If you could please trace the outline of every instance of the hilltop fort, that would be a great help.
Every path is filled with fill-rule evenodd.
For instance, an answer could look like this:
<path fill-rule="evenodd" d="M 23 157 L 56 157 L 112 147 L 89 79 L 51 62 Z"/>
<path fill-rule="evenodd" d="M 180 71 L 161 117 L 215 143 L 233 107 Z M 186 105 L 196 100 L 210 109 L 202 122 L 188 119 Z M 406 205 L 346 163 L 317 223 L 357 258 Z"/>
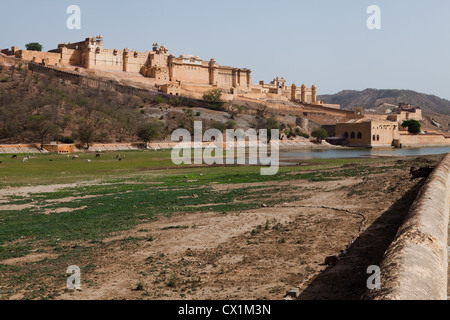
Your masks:
<path fill-rule="evenodd" d="M 356 108 L 352 111 L 340 109 L 340 105 L 323 103 L 317 99 L 317 86 L 308 87 L 304 84 L 298 86 L 294 83 L 289 86 L 286 79 L 282 77 L 276 77 L 269 83 L 260 80 L 258 84 L 252 83 L 252 73 L 250 69 L 219 65 L 213 57 L 208 62 L 196 56 L 183 54 L 176 58 L 166 46 L 154 43 L 151 51 L 140 52 L 126 48 L 122 50 L 104 48 L 103 37 L 99 35 L 74 43 L 61 43 L 54 49 L 47 52 L 20 50 L 15 46 L 0 51 L 2 59 L 14 60 L 33 66 L 33 70 L 44 69 L 54 69 L 62 74 L 81 79 L 85 85 L 97 87 L 108 79 L 113 79 L 121 85 L 137 87 L 146 92 L 151 91 L 155 94 L 165 94 L 171 97 L 187 97 L 195 99 L 203 99 L 204 94 L 213 89 L 219 89 L 222 93 L 222 98 L 238 105 L 245 105 L 254 109 L 262 105 L 268 108 L 279 122 L 291 127 L 297 127 L 304 132 L 310 132 L 316 128 L 323 127 L 328 131 L 329 137 L 327 141 L 332 144 L 360 147 L 396 147 L 442 145 L 450 145 L 450 137 L 438 132 L 424 130 L 418 134 L 410 134 L 401 124 L 406 120 L 424 121 L 421 108 L 410 105 L 400 104 L 397 110 L 382 114 L 363 114 L 363 108 Z"/>
<path fill-rule="evenodd" d="M 213 88 L 221 89 L 229 97 L 239 94 L 253 98 L 272 97 L 308 104 L 324 105 L 321 101 L 317 101 L 317 88 L 314 84 L 309 88 L 304 84 L 300 86 L 293 84 L 288 87 L 286 79 L 277 77 L 269 83 L 261 81 L 257 84 L 252 84 L 251 69 L 219 65 L 214 58 L 207 61 L 201 59 L 197 56 L 184 54 L 177 57 L 170 53 L 166 46 L 154 43 L 151 51 L 139 52 L 126 48 L 122 50 L 104 48 L 102 35 L 100 35 L 96 37 L 88 37 L 83 41 L 75 43 L 60 43 L 56 49 L 45 52 L 19 50 L 17 46 L 1 51 L 3 54 L 47 66 L 81 67 L 88 70 L 97 70 L 101 71 L 133 73 L 142 75 L 160 91 L 168 94 L 179 95 L 188 93 L 192 96 L 200 97 L 205 92 Z M 338 109 L 340 105 L 326 105 Z"/>

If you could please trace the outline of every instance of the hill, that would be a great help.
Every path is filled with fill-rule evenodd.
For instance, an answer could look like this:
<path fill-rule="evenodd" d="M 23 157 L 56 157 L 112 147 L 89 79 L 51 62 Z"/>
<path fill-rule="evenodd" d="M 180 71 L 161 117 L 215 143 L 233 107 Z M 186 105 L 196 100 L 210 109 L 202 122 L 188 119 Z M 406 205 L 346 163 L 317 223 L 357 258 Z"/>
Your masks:
<path fill-rule="evenodd" d="M 362 107 L 365 109 L 370 109 L 383 104 L 388 104 L 397 105 L 400 103 L 408 103 L 421 108 L 426 113 L 450 115 L 450 101 L 445 99 L 440 98 L 434 95 L 429 95 L 409 90 L 387 90 L 368 89 L 361 91 L 345 90 L 333 95 L 324 95 L 318 96 L 318 100 L 322 100 L 327 103 L 340 104 L 343 109 L 351 110 L 355 107 Z"/>
<path fill-rule="evenodd" d="M 194 121 L 201 121 L 205 130 L 212 128 L 222 131 L 239 128 L 246 130 L 250 128 L 263 129 L 295 127 L 296 118 L 292 117 L 286 124 L 274 119 L 276 115 L 271 113 L 261 105 L 253 106 L 237 105 L 231 102 L 199 100 L 187 97 L 167 95 L 153 91 L 126 85 L 99 77 L 82 79 L 44 68 L 28 68 L 21 63 L 14 67 L 0 62 L 0 143 L 8 144 L 23 143 L 38 143 L 43 144 L 55 141 L 66 143 L 75 143 L 88 148 L 93 143 L 135 143 L 143 141 L 170 141 L 170 133 L 177 129 L 183 128 L 193 132 Z"/>

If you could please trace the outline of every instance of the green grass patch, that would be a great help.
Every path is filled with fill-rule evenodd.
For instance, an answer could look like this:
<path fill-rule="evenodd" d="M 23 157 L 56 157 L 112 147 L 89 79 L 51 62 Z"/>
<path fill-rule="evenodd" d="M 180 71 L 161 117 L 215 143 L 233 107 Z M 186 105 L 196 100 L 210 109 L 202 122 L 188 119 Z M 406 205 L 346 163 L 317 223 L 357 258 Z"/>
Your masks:
<path fill-rule="evenodd" d="M 71 159 L 64 155 L 39 155 L 27 164 L 2 155 L 0 159 L 5 162 L 0 166 L 0 177 L 6 177 L 9 185 L 35 185 L 97 180 L 98 184 L 84 185 L 66 188 L 53 192 L 37 192 L 26 196 L 9 196 L 10 205 L 29 205 L 27 209 L 19 210 L 0 211 L 0 260 L 27 255 L 36 243 L 53 246 L 63 254 L 68 248 L 59 247 L 61 242 L 79 240 L 98 243 L 113 232 L 128 230 L 142 223 L 154 220 L 161 216 L 170 216 L 177 213 L 210 212 L 236 212 L 258 208 L 263 204 L 272 205 L 278 203 L 297 199 L 299 195 L 288 195 L 270 200 L 270 186 L 258 186 L 257 183 L 298 180 L 319 181 L 335 180 L 345 177 L 357 177 L 382 171 L 387 168 L 374 168 L 362 165 L 358 166 L 350 165 L 369 161 L 365 159 L 333 159 L 308 161 L 309 166 L 295 167 L 281 167 L 277 175 L 269 176 L 261 176 L 259 166 L 225 166 L 189 168 L 179 167 L 176 171 L 170 159 L 170 152 L 125 152 L 125 159 L 120 162 L 115 159 L 116 153 L 106 153 L 101 155 L 100 159 L 95 159 L 95 154 L 82 154 L 79 159 Z M 223 190 L 215 190 L 214 185 L 256 183 L 254 185 Z M 12 245 L 15 241 L 26 238 L 30 240 L 26 244 Z M 279 189 L 273 189 L 271 193 L 279 193 Z M 180 225 L 166 228 L 182 228 Z"/>

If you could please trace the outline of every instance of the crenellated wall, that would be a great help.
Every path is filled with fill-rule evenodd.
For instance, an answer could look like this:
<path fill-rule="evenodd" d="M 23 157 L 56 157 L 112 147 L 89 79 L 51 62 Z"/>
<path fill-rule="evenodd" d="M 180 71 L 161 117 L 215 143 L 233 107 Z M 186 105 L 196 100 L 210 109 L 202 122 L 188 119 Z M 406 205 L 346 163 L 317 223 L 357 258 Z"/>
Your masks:
<path fill-rule="evenodd" d="M 104 48 L 102 35 L 96 37 L 89 37 L 82 41 L 74 43 L 60 43 L 56 49 L 45 52 L 40 52 L 23 50 L 17 51 L 17 47 L 1 50 L 3 54 L 49 66 L 69 66 L 82 67 L 86 69 L 119 72 L 141 73 L 144 77 L 153 79 L 158 88 L 167 90 L 167 85 L 180 86 L 177 90 L 181 92 L 183 87 L 195 85 L 208 86 L 210 90 L 214 88 L 221 89 L 225 95 L 249 94 L 265 98 L 286 99 L 303 104 L 325 105 L 317 100 L 317 89 L 314 84 L 310 89 L 304 85 L 298 87 L 294 84 L 288 87 L 284 78 L 277 78 L 269 84 L 262 82 L 258 85 L 252 85 L 251 69 L 219 65 L 214 59 L 203 60 L 196 56 L 188 55 L 175 56 L 169 53 L 168 47 L 154 43 L 151 51 L 140 52 L 126 48 L 122 50 Z M 339 105 L 330 105 L 330 107 L 339 109 Z"/>

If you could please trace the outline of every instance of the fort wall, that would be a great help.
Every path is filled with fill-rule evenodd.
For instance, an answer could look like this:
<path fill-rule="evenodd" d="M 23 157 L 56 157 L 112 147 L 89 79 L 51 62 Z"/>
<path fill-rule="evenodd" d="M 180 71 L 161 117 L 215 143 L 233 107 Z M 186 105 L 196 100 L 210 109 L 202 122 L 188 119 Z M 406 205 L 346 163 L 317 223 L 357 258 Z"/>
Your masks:
<path fill-rule="evenodd" d="M 404 133 L 400 133 L 397 139 L 394 140 L 394 146 L 399 147 L 414 147 L 429 146 L 427 147 L 434 146 L 450 146 L 450 137 L 446 137 L 441 134 L 421 134 L 413 135 Z"/>
<path fill-rule="evenodd" d="M 173 67 L 173 72 L 172 79 L 176 81 L 181 81 L 182 83 L 193 84 L 201 84 L 210 85 L 210 77 L 209 66 L 199 65 L 175 64 Z M 220 82 L 224 85 L 229 85 L 231 88 L 231 80 L 228 84 L 223 80 Z"/>
<path fill-rule="evenodd" d="M 383 261 L 380 266 L 381 274 L 381 289 L 369 291 L 368 298 L 376 300 L 447 300 L 448 243 L 449 202 L 450 186 L 450 154 L 447 154 L 430 176 L 421 190 L 402 225 L 399 229 L 393 242 L 383 257 Z"/>
<path fill-rule="evenodd" d="M 18 58 L 29 61 L 39 63 L 43 63 L 47 65 L 58 65 L 60 62 L 61 58 L 61 54 L 57 53 L 41 52 L 24 50 L 20 50 L 16 52 L 15 56 Z"/>
<path fill-rule="evenodd" d="M 308 104 L 304 103 L 306 104 L 302 104 L 304 108 L 305 112 L 309 113 L 310 112 L 316 112 L 318 113 L 323 112 L 327 114 L 339 117 L 346 117 L 349 119 L 361 119 L 365 117 L 363 115 L 359 115 L 353 112 L 353 111 L 338 109 L 340 108 L 330 108 L 324 105 L 312 104 Z"/>
<path fill-rule="evenodd" d="M 220 65 L 213 59 L 207 61 L 191 55 L 183 55 L 176 57 L 169 53 L 168 47 L 154 43 L 151 51 L 139 52 L 126 48 L 122 50 L 103 48 L 103 37 L 100 35 L 96 37 L 89 37 L 82 41 L 74 43 L 60 43 L 56 49 L 44 52 L 20 50 L 16 47 L 2 50 L 2 54 L 47 66 L 70 66 L 102 71 L 125 72 L 140 74 L 153 80 L 156 87 L 161 91 L 166 93 L 173 92 L 180 94 L 184 91 L 194 92 L 196 97 L 203 93 L 205 87 L 209 90 L 218 88 L 224 93 L 223 98 L 228 97 L 231 101 L 235 95 L 250 95 L 257 99 L 272 98 L 276 100 L 291 101 L 303 104 L 318 106 L 323 106 L 323 102 L 317 101 L 317 89 L 315 85 L 309 88 L 304 84 L 300 86 L 293 84 L 289 86 L 284 78 L 276 78 L 268 84 L 261 81 L 259 85 L 252 85 L 251 70 L 244 68 L 238 68 Z M 339 109 L 340 105 L 326 105 L 327 109 Z"/>
<path fill-rule="evenodd" d="M 60 54 L 61 58 L 60 62 L 63 65 L 77 66 L 81 66 L 82 64 L 82 55 L 80 51 L 79 50 L 69 49 L 62 49 Z"/>

